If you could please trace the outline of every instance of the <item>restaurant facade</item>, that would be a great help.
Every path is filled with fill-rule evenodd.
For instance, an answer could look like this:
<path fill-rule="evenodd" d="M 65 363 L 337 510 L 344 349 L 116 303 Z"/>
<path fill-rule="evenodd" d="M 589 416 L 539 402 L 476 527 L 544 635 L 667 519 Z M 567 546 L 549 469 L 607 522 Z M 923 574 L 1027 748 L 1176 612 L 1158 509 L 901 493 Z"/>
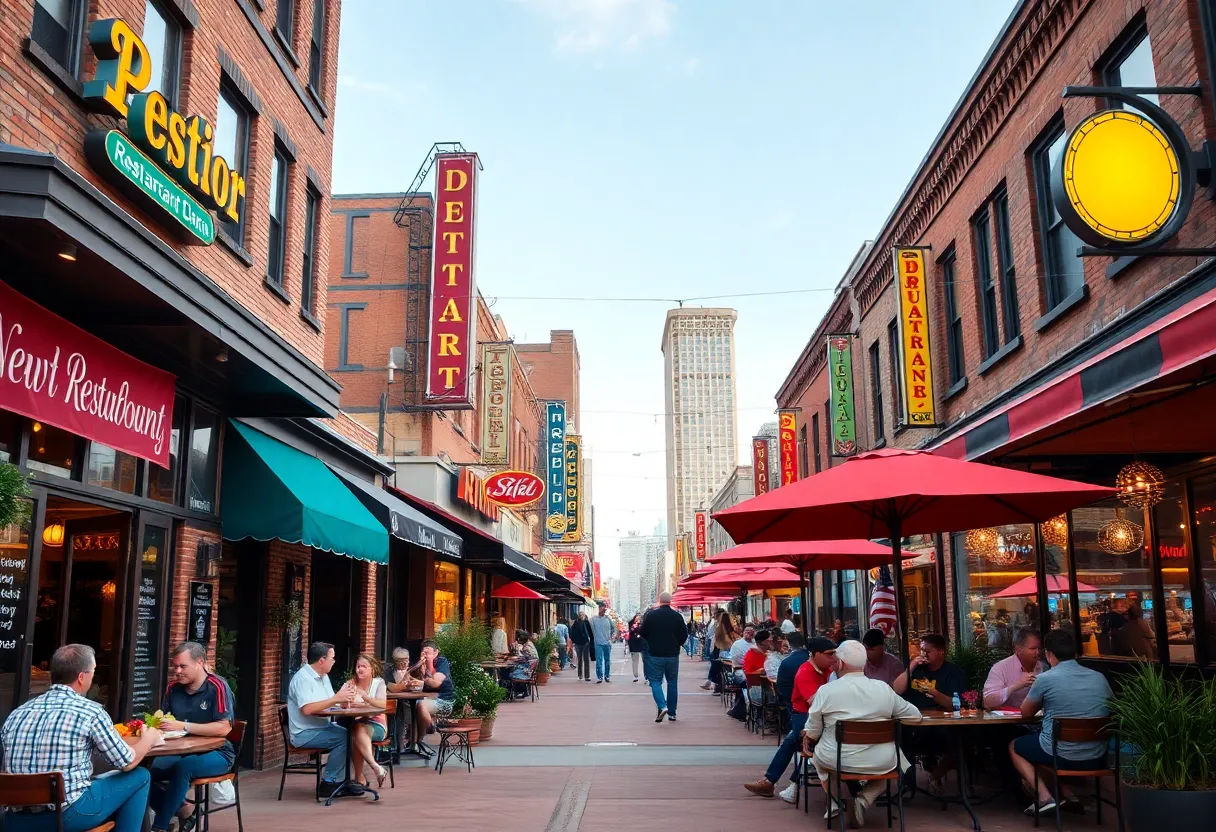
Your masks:
<path fill-rule="evenodd" d="M 903 632 L 914 655 L 919 634 L 945 630 L 952 640 L 1009 649 L 1018 626 L 1072 629 L 1087 659 L 1099 664 L 1145 658 L 1177 666 L 1216 663 L 1216 440 L 1208 420 L 1216 327 L 1216 234 L 1211 197 L 1199 186 L 1190 205 L 1188 174 L 1205 183 L 1210 173 L 1180 170 L 1180 198 L 1151 230 L 1106 245 L 1062 214 L 1052 178 L 1078 158 L 1079 134 L 1112 117 L 1094 115 L 1112 108 L 1129 124 L 1177 123 L 1171 142 L 1201 149 L 1211 139 L 1216 110 L 1211 83 L 1216 50 L 1216 7 L 1211 3 L 1107 3 L 1028 0 L 1018 4 L 878 235 L 864 245 L 839 286 L 833 304 L 778 394 L 778 407 L 797 408 L 802 475 L 843 463 L 852 452 L 889 446 L 918 449 L 1119 488 L 1118 496 L 1041 523 L 971 530 L 903 542 L 917 553 L 902 566 Z M 924 292 L 906 279 L 908 261 L 923 264 Z M 858 593 L 859 620 L 876 575 L 865 575 Z M 1146 90 L 1147 105 L 1115 95 L 1120 87 Z M 1062 94 L 1069 85 L 1117 91 Z M 840 617 L 832 608 L 815 623 Z M 841 579 L 816 575 L 817 584 Z"/>

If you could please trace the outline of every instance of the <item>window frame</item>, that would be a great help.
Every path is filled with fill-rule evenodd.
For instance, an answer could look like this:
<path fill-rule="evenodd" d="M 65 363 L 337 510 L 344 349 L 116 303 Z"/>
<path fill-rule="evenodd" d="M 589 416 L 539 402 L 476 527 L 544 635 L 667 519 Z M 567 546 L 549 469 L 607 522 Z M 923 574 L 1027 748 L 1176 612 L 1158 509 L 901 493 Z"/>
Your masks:
<path fill-rule="evenodd" d="M 1144 41 L 1148 41 L 1151 55 L 1152 45 L 1144 15 L 1140 14 L 1118 38 L 1101 62 L 1100 71 L 1103 85 L 1110 87 L 1124 87 L 1121 70 L 1124 63 L 1140 46 Z M 1125 106 L 1121 101 L 1106 101 L 1109 108 L 1120 108 Z M 1156 67 L 1154 59 L 1154 85 L 1156 85 L 1155 71 Z"/>
<path fill-rule="evenodd" d="M 308 87 L 317 98 L 321 98 L 324 84 L 324 39 L 327 16 L 326 11 L 326 0 L 313 0 L 313 22 L 309 45 Z"/>
<path fill-rule="evenodd" d="M 366 309 L 368 304 L 363 302 L 355 303 L 340 303 L 335 306 L 340 310 L 339 333 L 339 343 L 338 366 L 335 371 L 348 372 L 362 371 L 364 367 L 360 364 L 352 364 L 348 362 L 349 354 L 350 316 L 351 311 L 361 311 Z"/>
<path fill-rule="evenodd" d="M 820 473 L 822 469 L 821 448 L 819 428 L 819 413 L 812 413 L 812 419 L 811 423 L 812 429 L 812 444 L 814 473 Z"/>
<path fill-rule="evenodd" d="M 889 361 L 889 371 L 894 399 L 893 406 L 893 423 L 897 431 L 903 427 L 903 380 L 901 376 L 899 365 L 899 351 L 900 343 L 898 319 L 892 319 L 888 325 L 887 330 Z"/>
<path fill-rule="evenodd" d="M 275 210 L 268 210 L 268 243 L 266 267 L 266 281 L 280 290 L 284 288 L 286 272 L 287 214 L 291 162 L 285 148 L 276 139 L 274 143 L 271 165 L 271 182 L 269 206 L 277 210 L 278 220 L 275 216 Z M 277 243 L 277 257 L 274 255 Z M 276 170 L 278 174 L 276 183 Z"/>
<path fill-rule="evenodd" d="M 1055 211 L 1052 203 L 1050 179 L 1051 173 L 1051 160 L 1048 155 L 1052 145 L 1065 133 L 1066 127 L 1062 112 L 1054 116 L 1031 147 L 1031 155 L 1037 206 L 1038 233 L 1042 254 L 1041 258 L 1047 312 L 1051 311 L 1067 301 L 1072 293 L 1064 291 L 1062 264 L 1056 261 L 1052 235 L 1063 229 L 1067 230 L 1062 218 Z M 1081 277 L 1082 289 L 1085 285 L 1084 265 L 1082 260 Z M 1057 215 L 1054 224 L 1050 219 L 1052 212 Z"/>
<path fill-rule="evenodd" d="M 369 277 L 369 272 L 353 272 L 353 242 L 356 219 L 366 219 L 370 222 L 372 213 L 355 211 L 346 214 L 345 231 L 343 242 L 343 270 L 340 278 L 347 279 L 365 279 Z"/>
<path fill-rule="evenodd" d="M 997 264 L 1001 292 L 1002 320 L 1004 332 L 1004 343 L 1008 344 L 1021 334 L 1020 315 L 1009 213 L 1008 194 L 1006 189 L 1002 186 L 992 199 L 992 211 L 996 238 Z"/>
<path fill-rule="evenodd" d="M 217 124 L 220 102 L 225 101 L 237 115 L 237 159 L 228 161 L 232 162 L 232 168 L 238 171 L 248 183 L 251 165 L 250 154 L 254 114 L 244 97 L 234 83 L 229 80 L 227 76 L 222 75 L 217 100 Z M 248 189 L 242 200 L 239 218 L 234 224 L 222 219 L 223 215 L 217 218 L 219 231 L 243 251 L 245 250 L 245 237 L 248 229 L 247 216 L 247 208 L 249 201 Z"/>
<path fill-rule="evenodd" d="M 880 352 L 879 341 L 875 339 L 867 350 L 870 367 L 872 426 L 875 432 L 874 447 L 878 447 L 885 443 L 885 423 L 884 406 L 881 382 Z"/>
<path fill-rule="evenodd" d="M 172 43 L 167 45 L 166 52 L 172 52 L 170 82 L 171 91 L 161 91 L 172 108 L 179 107 L 184 56 L 185 28 L 177 16 L 160 0 L 145 0 L 145 12 L 144 27 L 146 31 L 147 10 L 149 6 L 155 9 L 166 23 L 166 40 L 172 39 Z"/>
<path fill-rule="evenodd" d="M 315 323 L 316 305 L 317 261 L 316 253 L 318 226 L 320 216 L 322 195 L 310 185 L 305 186 L 305 221 L 301 278 L 301 313 Z"/>
<path fill-rule="evenodd" d="M 988 359 L 998 351 L 1001 345 L 998 317 L 996 290 L 992 267 L 991 213 L 986 202 L 978 213 L 973 216 L 971 223 L 976 287 L 981 325 L 981 342 L 983 358 Z"/>
<path fill-rule="evenodd" d="M 65 71 L 73 78 L 77 78 L 83 62 L 83 52 L 89 3 L 85 0 L 66 0 L 70 5 L 70 18 L 67 33 L 67 47 L 66 62 L 60 62 L 59 57 L 52 54 L 46 46 L 34 38 L 33 15 L 36 11 L 32 9 L 31 26 L 28 37 L 30 42 L 44 55 Z M 33 0 L 34 7 L 41 5 L 39 0 Z"/>
<path fill-rule="evenodd" d="M 293 43 L 296 14 L 296 0 L 276 0 L 274 31 L 290 50 L 294 51 Z"/>
<path fill-rule="evenodd" d="M 945 323 L 949 375 L 951 387 L 963 381 L 966 377 L 966 370 L 963 338 L 962 317 L 958 307 L 956 294 L 957 278 L 957 254 L 953 243 L 938 261 L 937 265 L 942 277 L 943 309 L 946 318 Z"/>

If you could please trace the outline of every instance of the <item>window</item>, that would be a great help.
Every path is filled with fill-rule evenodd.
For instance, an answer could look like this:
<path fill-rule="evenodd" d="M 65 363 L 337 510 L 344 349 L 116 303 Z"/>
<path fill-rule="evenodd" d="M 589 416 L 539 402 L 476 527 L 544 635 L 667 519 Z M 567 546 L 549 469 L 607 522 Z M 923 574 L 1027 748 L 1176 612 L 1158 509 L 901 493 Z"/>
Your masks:
<path fill-rule="evenodd" d="M 996 227 L 998 264 L 1003 308 L 1004 342 L 1009 343 L 1020 334 L 1020 316 L 1015 275 L 1007 193 L 1002 189 L 993 200 Z"/>
<path fill-rule="evenodd" d="M 991 243 L 989 226 L 990 216 L 986 207 L 972 221 L 977 287 L 981 307 L 982 333 L 982 342 L 985 359 L 991 356 L 999 349 L 1000 341 L 997 319 L 997 303 L 995 286 L 993 281 L 991 263 Z"/>
<path fill-rule="evenodd" d="M 309 77 L 308 86 L 319 98 L 322 90 L 322 61 L 325 20 L 325 0 L 313 0 L 313 22 L 309 50 Z"/>
<path fill-rule="evenodd" d="M 1039 627 L 1036 581 L 1036 560 L 1032 525 L 1000 525 L 986 530 L 991 536 L 975 540 L 968 546 L 968 532 L 961 532 L 951 535 L 960 615 L 963 626 L 959 635 L 961 643 L 970 646 L 987 647 L 1004 654 L 1012 653 L 1015 633 L 1021 627 Z M 1060 584 L 1068 585 L 1066 566 Z M 1061 596 L 1067 604 L 1068 593 Z"/>
<path fill-rule="evenodd" d="M 31 40 L 35 43 L 63 68 L 73 75 L 79 70 L 80 50 L 86 4 L 81 0 L 35 0 Z"/>
<path fill-rule="evenodd" d="M 893 411 L 895 415 L 894 421 L 896 425 L 902 424 L 903 393 L 899 359 L 900 351 L 898 321 L 893 319 L 888 326 L 889 367 L 893 394 Z"/>
<path fill-rule="evenodd" d="M 97 442 L 90 442 L 87 463 L 87 475 L 86 480 L 88 484 L 119 491 L 128 494 L 134 494 L 135 490 L 138 461 L 136 457 Z"/>
<path fill-rule="evenodd" d="M 77 458 L 80 452 L 80 440 L 70 432 L 35 420 L 31 425 L 27 464 L 29 469 L 56 476 L 71 478 L 76 470 L 79 479 Z"/>
<path fill-rule="evenodd" d="M 339 363 L 338 370 L 347 371 L 358 371 L 364 369 L 361 364 L 349 363 L 349 343 L 352 313 L 366 308 L 367 303 L 351 303 L 349 304 L 339 304 L 340 314 L 339 355 Z"/>
<path fill-rule="evenodd" d="M 152 80 L 144 92 L 158 91 L 163 94 L 171 106 L 177 106 L 181 57 L 181 28 L 173 17 L 166 13 L 155 0 L 145 0 L 145 14 L 142 39 L 152 59 Z"/>
<path fill-rule="evenodd" d="M 344 255 L 343 278 L 365 278 L 369 276 L 366 270 L 356 270 L 356 259 L 359 266 L 365 266 L 367 235 L 371 215 L 363 214 L 348 214 L 346 221 L 346 232 L 344 240 Z"/>
<path fill-rule="evenodd" d="M 248 156 L 250 125 L 250 116 L 239 95 L 226 84 L 221 83 L 213 141 L 213 155 L 222 157 L 244 177 L 248 176 Z M 235 222 L 227 220 L 222 213 L 220 227 L 232 241 L 244 248 L 245 217 L 243 204 L 237 206 L 240 218 Z"/>
<path fill-rule="evenodd" d="M 1063 119 L 1059 117 L 1033 152 L 1033 165 L 1035 174 L 1045 286 L 1048 310 L 1053 309 L 1084 287 L 1084 266 L 1078 252 L 1081 243 L 1074 233 L 1065 226 L 1052 201 L 1050 179 L 1052 166 L 1061 158 L 1065 139 Z"/>
<path fill-rule="evenodd" d="M 293 42 L 293 32 L 296 0 L 277 0 L 275 30 L 290 49 Z"/>
<path fill-rule="evenodd" d="M 306 206 L 301 295 L 301 310 L 310 317 L 314 316 L 316 271 L 316 239 L 320 200 L 320 195 L 309 186 L 305 191 Z"/>
<path fill-rule="evenodd" d="M 1216 477 L 1207 474 L 1192 481 L 1191 508 L 1191 530 L 1196 559 L 1200 574 L 1199 584 L 1203 589 L 1202 607 L 1197 609 L 1195 602 L 1184 602 L 1183 626 L 1202 633 L 1206 631 L 1207 659 L 1209 663 L 1216 663 Z M 1173 626 L 1167 598 L 1167 623 L 1172 631 Z"/>
<path fill-rule="evenodd" d="M 1192 561 L 1187 547 L 1185 530 L 1186 516 L 1183 501 L 1183 483 L 1170 481 L 1166 486 L 1163 500 L 1153 508 L 1157 548 L 1157 566 L 1162 586 L 1167 643 L 1170 663 L 1192 663 L 1196 661 L 1196 636 L 1194 623 L 1191 575 Z M 1211 481 L 1210 477 L 1194 480 L 1194 494 L 1202 494 Z M 1156 623 L 1151 612 L 1144 615 L 1149 624 Z M 1206 611 L 1208 618 L 1212 621 L 1212 611 Z"/>
<path fill-rule="evenodd" d="M 147 491 L 148 498 L 163 503 L 173 504 L 177 502 L 177 488 L 180 472 L 180 446 L 188 405 L 183 398 L 177 397 L 174 402 L 172 426 L 169 441 L 169 469 L 149 462 L 147 469 L 148 486 Z"/>
<path fill-rule="evenodd" d="M 1139 509 L 1127 508 L 1115 498 L 1071 511 L 1070 524 L 1076 574 L 1084 655 L 1134 657 L 1155 660 L 1157 656 L 1152 594 L 1153 578 L 1150 566 L 1149 547 L 1145 545 L 1145 514 Z"/>
<path fill-rule="evenodd" d="M 812 416 L 811 430 L 812 428 L 812 443 L 814 473 L 818 473 L 822 470 L 820 437 L 819 424 L 819 414 L 815 412 Z"/>
<path fill-rule="evenodd" d="M 870 345 L 869 355 L 871 388 L 874 434 L 874 444 L 876 445 L 882 442 L 885 438 L 884 412 L 879 361 L 879 346 L 877 340 Z"/>
<path fill-rule="evenodd" d="M 188 468 L 187 509 L 214 514 L 217 484 L 220 424 L 218 414 L 197 404 L 194 409 Z"/>
<path fill-rule="evenodd" d="M 1114 52 L 1107 62 L 1102 72 L 1104 85 L 1115 87 L 1157 87 L 1151 43 L 1143 19 L 1123 38 L 1123 42 Z M 1156 94 L 1146 94 L 1144 98 L 1154 104 L 1159 104 L 1159 99 Z M 1121 102 L 1112 101 L 1108 104 L 1115 109 L 1124 106 Z"/>
<path fill-rule="evenodd" d="M 271 169 L 269 215 L 269 242 L 266 277 L 269 282 L 281 288 L 284 280 L 284 263 L 285 259 L 287 192 L 288 184 L 288 161 L 282 148 L 276 143 Z"/>
<path fill-rule="evenodd" d="M 804 422 L 800 429 L 799 450 L 800 477 L 804 478 L 809 475 L 809 467 L 807 437 L 807 426 Z"/>
<path fill-rule="evenodd" d="M 955 288 L 955 269 L 956 261 L 954 248 L 952 246 L 941 259 L 938 264 L 942 279 L 944 302 L 950 384 L 954 386 L 964 378 L 965 370 L 963 347 L 963 330 L 961 317 L 958 311 Z"/>

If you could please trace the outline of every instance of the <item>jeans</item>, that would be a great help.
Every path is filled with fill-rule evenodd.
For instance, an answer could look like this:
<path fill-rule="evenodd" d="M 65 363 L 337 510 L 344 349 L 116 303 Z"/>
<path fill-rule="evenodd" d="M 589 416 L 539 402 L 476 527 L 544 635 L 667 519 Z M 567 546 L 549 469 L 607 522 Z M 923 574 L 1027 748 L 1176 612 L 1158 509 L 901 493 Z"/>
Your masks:
<path fill-rule="evenodd" d="M 233 765 L 226 756 L 217 750 L 199 755 L 158 757 L 154 759 L 150 768 L 153 783 L 151 805 L 155 812 L 153 830 L 167 830 L 171 819 L 184 802 L 189 793 L 191 779 L 218 776 L 230 771 Z"/>
<path fill-rule="evenodd" d="M 567 644 L 563 642 L 557 645 L 557 653 L 559 661 L 559 668 L 564 669 L 567 662 Z"/>
<path fill-rule="evenodd" d="M 630 651 L 630 657 L 632 670 L 635 680 L 639 677 L 639 671 L 642 666 L 641 663 L 644 655 L 640 652 L 636 652 Z"/>
<path fill-rule="evenodd" d="M 808 713 L 793 712 L 790 716 L 790 730 L 783 740 L 772 760 L 765 774 L 765 779 L 771 783 L 776 784 L 784 774 L 795 754 L 801 747 L 802 731 L 808 719 Z"/>
<path fill-rule="evenodd" d="M 694 638 L 691 634 L 687 636 L 685 647 L 685 651 L 688 656 L 691 657 L 695 654 L 696 643 Z"/>
<path fill-rule="evenodd" d="M 334 785 L 344 779 L 347 754 L 347 734 L 345 728 L 332 723 L 324 726 L 303 731 L 291 736 L 292 746 L 301 747 L 322 748 L 330 751 L 323 774 L 323 780 Z"/>
<path fill-rule="evenodd" d="M 595 644 L 597 679 L 607 679 L 610 677 L 612 644 Z"/>
<path fill-rule="evenodd" d="M 579 679 L 589 679 L 591 670 L 591 659 L 593 648 L 592 643 L 579 644 L 575 643 L 575 648 L 577 663 L 577 671 Z"/>
<path fill-rule="evenodd" d="M 678 685 L 679 655 L 672 657 L 664 657 L 648 656 L 647 677 L 656 706 L 660 710 L 667 709 L 670 716 L 675 716 L 678 702 Z M 667 683 L 667 697 L 664 696 L 663 684 L 664 678 Z"/>
<path fill-rule="evenodd" d="M 142 827 L 148 803 L 150 775 L 147 769 L 138 767 L 130 771 L 118 773 L 93 780 L 89 787 L 62 813 L 64 832 L 84 832 L 112 819 L 115 824 L 115 832 L 138 832 Z M 5 829 L 9 832 L 49 832 L 56 829 L 56 818 L 53 810 L 38 813 L 10 812 L 5 817 Z"/>

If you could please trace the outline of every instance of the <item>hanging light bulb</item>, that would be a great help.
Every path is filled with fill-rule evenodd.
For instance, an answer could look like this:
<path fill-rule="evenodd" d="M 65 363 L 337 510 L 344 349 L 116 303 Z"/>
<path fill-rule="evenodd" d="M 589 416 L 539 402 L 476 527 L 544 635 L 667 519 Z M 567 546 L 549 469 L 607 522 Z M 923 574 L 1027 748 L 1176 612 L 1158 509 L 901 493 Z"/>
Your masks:
<path fill-rule="evenodd" d="M 1155 505 L 1163 499 L 1165 488 L 1165 478 L 1163 472 L 1156 466 L 1146 462 L 1135 461 L 1121 468 L 1116 478 L 1119 499 L 1127 505 L 1136 508 L 1147 508 Z"/>
<path fill-rule="evenodd" d="M 964 543 L 965 550 L 972 554 L 983 557 L 991 557 L 997 548 L 999 540 L 997 529 L 990 527 L 974 529 L 967 532 Z"/>
<path fill-rule="evenodd" d="M 1097 538 L 1098 545 L 1106 552 L 1115 555 L 1126 555 L 1139 550 L 1144 543 L 1144 531 L 1142 527 L 1135 523 L 1121 517 L 1117 517 L 1103 525 L 1099 530 Z"/>
<path fill-rule="evenodd" d="M 44 544 L 51 546 L 62 546 L 65 532 L 64 524 L 58 522 L 49 524 L 44 528 L 43 537 Z"/>
<path fill-rule="evenodd" d="M 115 598 L 116 590 L 116 585 L 114 581 L 106 581 L 101 588 L 101 594 L 104 600 L 111 601 Z"/>
<path fill-rule="evenodd" d="M 1066 547 L 1069 533 L 1067 514 L 1061 514 L 1046 521 L 1039 527 L 1044 544 L 1060 547 Z"/>

